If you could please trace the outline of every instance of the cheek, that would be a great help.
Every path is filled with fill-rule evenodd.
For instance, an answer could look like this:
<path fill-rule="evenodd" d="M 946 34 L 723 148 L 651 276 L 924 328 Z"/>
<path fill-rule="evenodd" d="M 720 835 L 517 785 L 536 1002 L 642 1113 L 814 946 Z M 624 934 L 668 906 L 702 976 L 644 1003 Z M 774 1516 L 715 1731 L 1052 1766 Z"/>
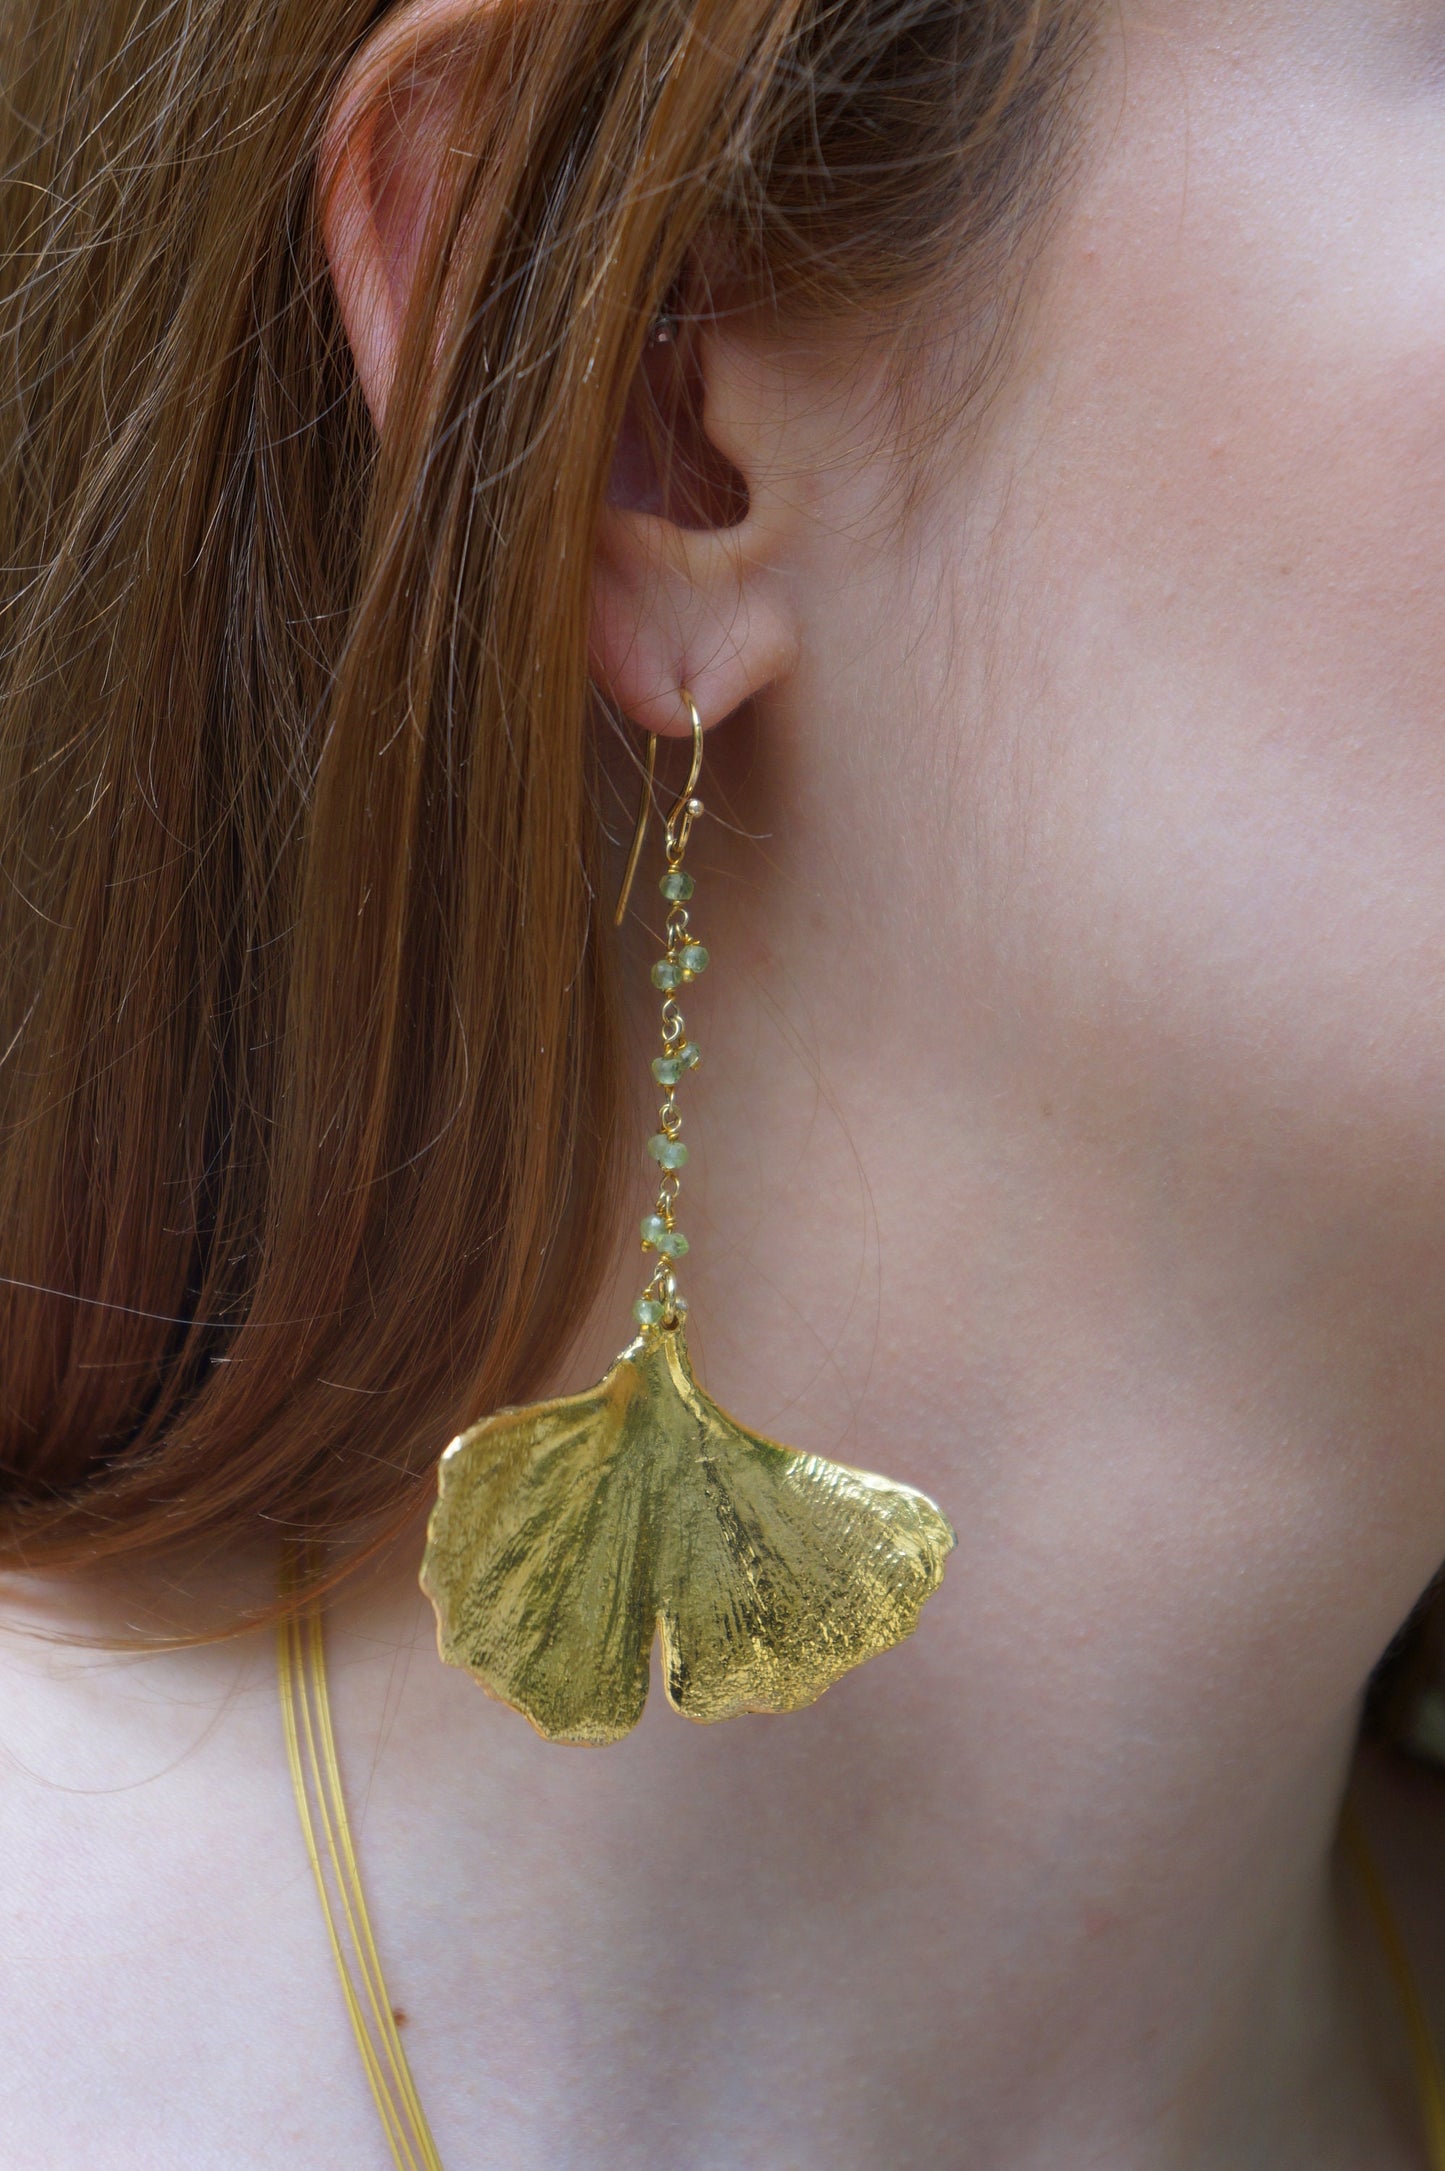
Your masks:
<path fill-rule="evenodd" d="M 1266 96 L 1244 97 L 1236 77 L 1174 70 L 1135 82 L 1124 123 L 1060 236 L 1035 331 L 1036 372 L 1024 400 L 1034 448 L 999 529 L 1015 595 L 1035 595 L 1050 628 L 993 784 L 1015 896 L 1028 900 L 1013 929 L 1057 1018 L 1142 1072 L 1143 1089 L 1225 1109 L 1236 1140 L 1297 1148 L 1302 1127 L 1445 1166 L 1445 287 L 1445 107 L 1372 100 L 1275 58 Z"/>

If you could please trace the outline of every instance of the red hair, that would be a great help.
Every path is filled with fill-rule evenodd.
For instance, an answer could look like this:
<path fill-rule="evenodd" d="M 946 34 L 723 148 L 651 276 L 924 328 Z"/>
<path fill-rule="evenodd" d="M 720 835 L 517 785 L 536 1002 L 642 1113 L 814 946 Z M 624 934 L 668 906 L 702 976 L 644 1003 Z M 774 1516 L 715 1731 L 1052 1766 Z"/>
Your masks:
<path fill-rule="evenodd" d="M 706 231 L 752 297 L 801 316 L 896 306 L 949 276 L 996 295 L 1054 171 L 1082 7 L 1065 0 L 611 0 L 478 14 L 461 136 L 475 150 L 438 222 L 434 268 L 378 448 L 341 331 L 318 237 L 316 158 L 339 80 L 379 18 L 370 0 L 0 0 L 3 398 L 0 721 L 0 1229 L 2 1559 L 54 1569 L 269 1528 L 360 1545 L 411 1515 L 460 1421 L 539 1387 L 547 1354 L 596 1293 L 617 1231 L 621 1075 L 605 867 L 603 741 L 585 670 L 592 532 L 645 327 Z"/>

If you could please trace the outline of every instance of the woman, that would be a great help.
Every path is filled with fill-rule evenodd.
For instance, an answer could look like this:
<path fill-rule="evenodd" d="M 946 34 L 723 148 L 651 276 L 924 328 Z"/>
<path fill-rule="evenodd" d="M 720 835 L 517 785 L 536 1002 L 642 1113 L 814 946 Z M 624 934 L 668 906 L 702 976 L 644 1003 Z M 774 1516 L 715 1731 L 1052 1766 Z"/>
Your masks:
<path fill-rule="evenodd" d="M 480 2168 L 1417 2171 L 1432 2158 L 1406 2022 L 1340 1822 L 1350 1784 L 1432 2028 L 1445 2024 L 1439 1780 L 1359 1733 L 1367 1683 L 1445 1557 L 1445 767 L 1438 710 L 1445 637 L 1445 16 L 1419 0 L 450 0 L 4 0 L 5 1514 L 5 2152 L 30 2166 L 379 2166 L 388 2152 L 336 1982 L 291 1795 L 268 1637 L 282 1552 L 324 1588 L 337 1743 L 387 1990 L 441 2161 Z M 659 805 L 684 789 L 692 703 L 704 733 L 692 911 L 714 963 L 688 1004 L 706 1062 L 687 1083 L 693 1354 L 721 1403 L 800 1448 L 880 1471 L 937 1499 L 959 1542 L 915 1635 L 792 1717 L 685 1727 L 658 1694 L 626 1740 L 591 1754 L 555 1745 L 436 1659 L 417 1568 L 440 1445 L 489 1411 L 585 1387 L 633 1331 L 656 932 L 656 832 L 624 933 L 611 926 L 646 735 L 660 734 Z M 1375 1680 L 1383 1720 L 1425 1742 L 1433 1705 Z"/>

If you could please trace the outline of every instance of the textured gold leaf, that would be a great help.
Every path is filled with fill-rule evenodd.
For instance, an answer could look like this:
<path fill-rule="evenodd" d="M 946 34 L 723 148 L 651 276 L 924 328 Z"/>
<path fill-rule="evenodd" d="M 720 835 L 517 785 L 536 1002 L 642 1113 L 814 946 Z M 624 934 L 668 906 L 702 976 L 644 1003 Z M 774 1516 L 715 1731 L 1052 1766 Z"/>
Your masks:
<path fill-rule="evenodd" d="M 745 1711 L 787 1711 L 809 1703 L 845 1671 L 909 1634 L 955 1540 L 941 1512 L 919 1491 L 772 1443 L 733 1422 L 695 1383 L 681 1327 L 644 1329 L 592 1391 L 523 1408 L 498 1411 L 460 1436 L 442 1457 L 439 1497 L 431 1518 L 421 1580 L 438 1613 L 440 1653 L 521 1712 L 548 1738 L 578 1742 L 613 1741 L 635 1725 L 646 1699 L 651 1642 L 661 1632 L 668 1698 L 690 1718 L 713 1721 Z"/>

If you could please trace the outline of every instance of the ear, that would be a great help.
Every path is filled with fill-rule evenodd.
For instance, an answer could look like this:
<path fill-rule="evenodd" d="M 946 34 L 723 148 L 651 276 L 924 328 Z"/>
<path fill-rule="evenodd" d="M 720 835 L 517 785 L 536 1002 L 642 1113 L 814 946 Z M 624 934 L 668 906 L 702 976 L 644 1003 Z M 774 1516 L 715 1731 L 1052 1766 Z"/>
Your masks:
<path fill-rule="evenodd" d="M 798 639 L 785 568 L 800 509 L 782 458 L 787 386 L 776 343 L 755 332 L 744 315 L 699 312 L 661 354 L 650 348 L 631 398 L 598 535 L 590 659 L 594 679 L 635 722 L 658 734 L 681 735 L 691 727 L 679 692 L 686 687 L 706 723 L 717 721 L 790 669 Z M 318 181 L 322 230 L 342 317 L 362 386 L 378 428 L 383 427 L 429 226 L 455 149 L 454 125 L 469 66 L 466 33 L 492 10 L 516 0 L 408 0 L 389 15 L 356 57 L 335 98 L 324 136 Z"/>
<path fill-rule="evenodd" d="M 791 671 L 800 638 L 788 571 L 805 509 L 803 489 L 785 454 L 789 379 L 779 345 L 741 314 L 707 315 L 667 340 L 661 361 L 645 356 L 641 381 L 633 390 L 598 532 L 590 658 L 594 678 L 625 714 L 651 733 L 683 736 L 690 726 L 679 690 L 686 687 L 705 722 L 717 721 Z"/>
<path fill-rule="evenodd" d="M 465 32 L 484 10 L 477 0 L 411 0 L 391 12 L 355 58 L 335 98 L 324 136 L 317 177 L 322 230 L 341 314 L 366 399 L 379 429 L 384 422 L 405 323 L 430 221 L 453 150 L 452 128 L 465 73 Z"/>

